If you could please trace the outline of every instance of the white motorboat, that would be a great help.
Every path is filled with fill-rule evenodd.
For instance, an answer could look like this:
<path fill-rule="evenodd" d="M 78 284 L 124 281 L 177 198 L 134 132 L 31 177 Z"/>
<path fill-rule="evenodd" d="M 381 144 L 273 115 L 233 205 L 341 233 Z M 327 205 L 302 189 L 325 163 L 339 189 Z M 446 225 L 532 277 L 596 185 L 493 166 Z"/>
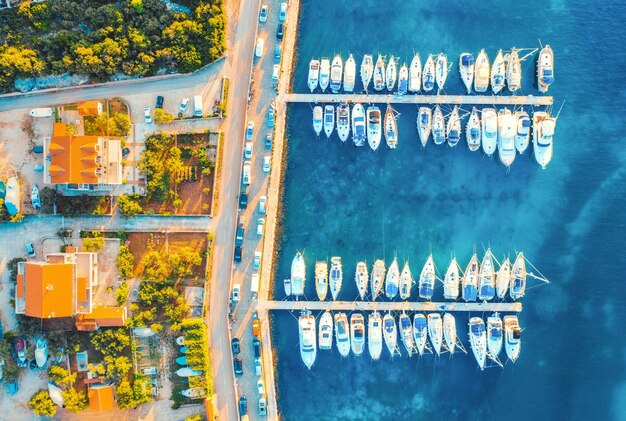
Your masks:
<path fill-rule="evenodd" d="M 367 331 L 368 335 L 367 342 L 370 355 L 373 360 L 379 360 L 382 350 L 382 344 L 383 340 L 382 331 L 382 319 L 378 311 L 374 311 L 371 315 L 368 316 L 368 327 Z"/>
<path fill-rule="evenodd" d="M 491 300 L 495 297 L 495 274 L 492 254 L 490 249 L 487 249 L 480 266 L 478 290 L 478 297 L 480 301 Z"/>
<path fill-rule="evenodd" d="M 408 75 L 409 77 L 408 70 L 406 64 L 403 64 L 400 69 L 398 77 L 398 95 L 404 95 L 407 93 L 408 89 Z"/>
<path fill-rule="evenodd" d="M 481 140 L 481 128 L 480 119 L 476 107 L 473 107 L 472 111 L 469 118 L 466 128 L 466 137 L 468 148 L 472 151 L 476 151 L 480 148 Z"/>
<path fill-rule="evenodd" d="M 486 361 L 486 334 L 484 321 L 478 317 L 471 317 L 469 323 L 469 336 L 471 348 L 481 370 L 484 370 Z"/>
<path fill-rule="evenodd" d="M 362 261 L 357 262 L 355 275 L 355 283 L 356 283 L 360 298 L 364 300 L 368 290 L 368 281 L 369 283 L 368 275 L 368 271 L 366 263 Z"/>
<path fill-rule="evenodd" d="M 30 116 L 37 118 L 43 118 L 50 117 L 53 115 L 54 111 L 51 107 L 44 107 L 42 108 L 36 108 L 32 109 L 29 113 Z"/>
<path fill-rule="evenodd" d="M 426 61 L 422 75 L 423 89 L 425 92 L 429 92 L 433 90 L 435 82 L 435 63 L 431 53 L 429 55 L 427 61 Z"/>
<path fill-rule="evenodd" d="M 328 265 L 326 261 L 317 261 L 315 265 L 315 274 L 316 292 L 319 300 L 324 301 L 327 295 L 328 289 Z"/>
<path fill-rule="evenodd" d="M 444 277 L 443 288 L 444 298 L 451 300 L 457 300 L 459 293 L 459 285 L 460 281 L 459 274 L 459 267 L 456 258 L 452 258 Z"/>
<path fill-rule="evenodd" d="M 391 149 L 396 149 L 398 142 L 398 128 L 395 114 L 392 109 L 390 105 L 387 105 L 384 122 L 385 132 L 385 138 L 387 145 Z"/>
<path fill-rule="evenodd" d="M 517 315 L 508 315 L 504 317 L 505 343 L 505 350 L 508 357 L 514 363 L 518 358 L 520 353 L 521 343 L 521 330 L 518 319 Z"/>
<path fill-rule="evenodd" d="M 526 281 L 527 274 L 526 269 L 526 264 L 523 252 L 517 254 L 515 261 L 513 265 L 512 272 L 510 279 L 510 290 L 509 294 L 514 301 L 523 297 L 525 293 Z"/>
<path fill-rule="evenodd" d="M 176 374 L 180 377 L 189 377 L 198 376 L 203 374 L 203 371 L 196 371 L 189 367 L 183 367 L 176 371 Z"/>
<path fill-rule="evenodd" d="M 301 357 L 306 367 L 310 369 L 315 361 L 317 350 L 315 318 L 309 310 L 300 315 L 299 320 L 299 341 Z"/>
<path fill-rule="evenodd" d="M 372 78 L 374 69 L 373 56 L 369 54 L 364 54 L 360 69 L 360 75 L 364 90 L 367 91 Z"/>
<path fill-rule="evenodd" d="M 17 176 L 14 176 L 7 179 L 6 187 L 6 191 L 4 199 L 4 203 L 6 208 L 9 215 L 15 215 L 20 213 L 22 200 L 21 195 L 20 183 Z"/>
<path fill-rule="evenodd" d="M 477 57 L 475 64 L 475 68 L 474 91 L 481 93 L 486 92 L 489 85 L 490 75 L 490 65 L 489 60 L 487 54 L 483 48 Z"/>
<path fill-rule="evenodd" d="M 296 296 L 300 296 L 304 294 L 306 272 L 305 263 L 303 255 L 298 251 L 292 261 L 291 270 L 291 291 L 292 295 Z"/>
<path fill-rule="evenodd" d="M 319 81 L 319 85 L 322 92 L 325 92 L 329 84 L 330 80 L 330 60 L 327 58 L 322 58 L 320 64 Z"/>
<path fill-rule="evenodd" d="M 290 278 L 285 278 L 284 281 L 284 287 L 285 295 L 288 297 L 292 295 L 291 280 Z"/>
<path fill-rule="evenodd" d="M 445 346 L 448 351 L 452 354 L 455 352 L 457 337 L 456 324 L 454 316 L 450 313 L 445 313 L 443 317 L 443 334 Z"/>
<path fill-rule="evenodd" d="M 427 107 L 420 107 L 418 112 L 417 123 L 417 128 L 420 140 L 423 147 L 425 147 L 429 139 L 432 128 L 432 112 L 431 108 Z"/>
<path fill-rule="evenodd" d="M 349 331 L 348 320 L 346 314 L 341 312 L 334 315 L 335 323 L 335 335 L 336 345 L 341 356 L 346 358 L 349 354 L 350 350 L 350 336 Z"/>
<path fill-rule="evenodd" d="M 468 301 L 476 301 L 478 289 L 479 265 L 478 259 L 476 253 L 474 253 L 469 262 L 463 275 L 462 280 L 462 296 L 463 300 Z"/>
<path fill-rule="evenodd" d="M 191 399 L 198 399 L 205 398 L 206 396 L 206 388 L 202 387 L 196 387 L 194 388 L 189 388 L 182 391 L 181 394 L 182 395 Z"/>
<path fill-rule="evenodd" d="M 31 203 L 34 209 L 37 210 L 41 208 L 41 201 L 39 191 L 37 185 L 33 185 L 32 189 L 31 190 Z"/>
<path fill-rule="evenodd" d="M 335 110 L 333 105 L 325 105 L 324 110 L 324 116 L 323 129 L 328 139 L 331 135 L 334 129 L 335 122 L 334 120 L 335 114 Z"/>
<path fill-rule="evenodd" d="M 503 88 L 505 83 L 506 68 L 502 50 L 500 49 L 497 54 L 492 66 L 491 73 L 491 84 L 494 94 L 498 94 Z"/>
<path fill-rule="evenodd" d="M 397 66 L 396 61 L 393 55 L 392 55 L 387 65 L 386 70 L 385 77 L 387 90 L 392 91 L 394 87 L 396 82 L 397 72 Z"/>
<path fill-rule="evenodd" d="M 397 326 L 394 317 L 388 312 L 383 318 L 383 337 L 386 345 L 389 352 L 392 357 L 398 352 L 397 337 L 398 337 Z"/>
<path fill-rule="evenodd" d="M 515 144 L 516 124 L 516 120 L 512 113 L 507 107 L 499 111 L 498 118 L 498 156 L 503 165 L 509 167 L 513 162 L 516 156 Z"/>
<path fill-rule="evenodd" d="M 412 276 L 408 261 L 405 262 L 403 269 L 400 276 L 399 289 L 399 294 L 401 299 L 406 300 L 409 298 L 413 283 L 414 282 Z"/>
<path fill-rule="evenodd" d="M 371 273 L 371 282 L 372 300 L 375 300 L 380 293 L 382 289 L 383 283 L 385 276 L 385 263 L 382 259 L 377 259 L 374 263 L 373 269 Z"/>
<path fill-rule="evenodd" d="M 436 354 L 440 356 L 443 342 L 443 327 L 441 315 L 438 313 L 428 313 L 428 334 L 431 343 Z"/>
<path fill-rule="evenodd" d="M 343 78 L 343 86 L 344 92 L 353 92 L 355 84 L 356 76 L 356 63 L 354 59 L 352 54 L 350 54 L 348 59 L 346 60 Z"/>
<path fill-rule="evenodd" d="M 499 299 L 504 299 L 508 291 L 509 286 L 511 278 L 511 266 L 509 258 L 506 258 L 501 265 L 496 274 L 496 294 Z"/>
<path fill-rule="evenodd" d="M 421 59 L 419 53 L 415 53 L 410 65 L 409 70 L 409 77 L 408 90 L 413 93 L 421 91 L 422 66 Z"/>
<path fill-rule="evenodd" d="M 385 86 L 385 65 L 383 57 L 379 54 L 374 68 L 373 79 L 373 84 L 374 90 L 378 91 L 382 91 Z"/>
<path fill-rule="evenodd" d="M 536 161 L 544 170 L 552 159 L 553 153 L 553 137 L 556 123 L 556 119 L 545 112 L 539 111 L 535 111 L 533 114 L 533 150 Z"/>
<path fill-rule="evenodd" d="M 483 108 L 481 112 L 481 120 L 482 128 L 481 126 L 482 137 L 481 142 L 484 153 L 491 156 L 495 151 L 497 147 L 497 142 L 498 120 L 495 108 Z"/>
<path fill-rule="evenodd" d="M 352 129 L 353 141 L 356 146 L 364 146 L 366 139 L 366 133 L 365 112 L 364 107 L 360 103 L 356 103 L 352 110 Z"/>
<path fill-rule="evenodd" d="M 308 81 L 308 87 L 312 93 L 317 87 L 319 82 L 320 70 L 320 61 L 316 59 L 312 59 L 309 64 Z"/>
<path fill-rule="evenodd" d="M 330 88 L 332 93 L 339 93 L 341 88 L 343 72 L 343 61 L 341 55 L 337 54 L 333 59 L 330 72 Z"/>
<path fill-rule="evenodd" d="M 331 258 L 331 265 L 329 275 L 329 285 L 331 293 L 333 300 L 336 300 L 342 286 L 342 281 L 343 277 L 341 257 L 335 256 Z"/>
<path fill-rule="evenodd" d="M 475 66 L 475 62 L 473 54 L 468 52 L 464 52 L 460 54 L 459 65 L 459 70 L 461 78 L 467 90 L 468 95 L 472 92 L 472 85 L 474 81 Z"/>
<path fill-rule="evenodd" d="M 352 351 L 355 356 L 359 356 L 363 353 L 365 345 L 365 327 L 364 318 L 362 314 L 358 313 L 353 313 L 350 319 L 351 341 L 351 347 Z"/>
<path fill-rule="evenodd" d="M 376 105 L 372 105 L 367 108 L 366 114 L 367 130 L 367 137 L 368 143 L 371 149 L 375 151 L 378 147 L 380 143 L 382 135 L 382 117 L 380 109 Z"/>
<path fill-rule="evenodd" d="M 554 74 L 554 55 L 552 49 L 548 43 L 545 47 L 543 47 L 539 54 L 537 68 L 537 77 L 539 92 L 543 93 L 547 92 L 549 87 L 555 81 Z"/>
<path fill-rule="evenodd" d="M 315 106 L 313 109 L 313 127 L 315 132 L 317 136 L 319 136 L 322 130 L 323 126 L 323 111 L 321 106 Z"/>
<path fill-rule="evenodd" d="M 347 102 L 342 101 L 337 107 L 337 133 L 341 141 L 344 142 L 348 139 L 350 130 L 350 108 Z"/>
<path fill-rule="evenodd" d="M 458 111 L 458 107 L 459 106 L 455 105 L 451 114 L 448 120 L 446 133 L 448 145 L 451 147 L 453 147 L 457 145 L 460 139 L 461 128 L 461 124 Z"/>
<path fill-rule="evenodd" d="M 521 109 L 515 112 L 515 117 L 517 124 L 517 130 L 515 138 L 515 147 L 518 153 L 523 154 L 527 148 L 529 143 L 530 138 L 530 134 L 531 122 L 528 113 Z"/>
<path fill-rule="evenodd" d="M 35 357 L 35 361 L 38 368 L 43 368 L 47 361 L 49 357 L 48 347 L 47 342 L 45 338 L 38 338 L 36 342 Z"/>
<path fill-rule="evenodd" d="M 432 130 L 434 143 L 437 145 L 442 145 L 445 141 L 445 122 L 444 117 L 439 105 L 436 105 L 435 110 L 433 115 Z"/>
<path fill-rule="evenodd" d="M 413 324 L 413 335 L 416 348 L 420 355 L 423 355 L 425 351 L 428 338 L 427 321 L 426 317 L 422 313 L 418 313 L 414 315 Z"/>
<path fill-rule="evenodd" d="M 498 357 L 501 351 L 503 343 L 503 328 L 502 321 L 497 313 L 495 313 L 487 318 L 487 353 L 488 357 L 497 363 L 501 363 Z"/>
<path fill-rule="evenodd" d="M 179 336 L 175 339 L 175 343 L 179 346 L 184 346 L 185 342 L 185 338 L 182 334 L 181 336 Z"/>
<path fill-rule="evenodd" d="M 439 53 L 437 57 L 436 64 L 436 75 L 435 77 L 438 88 L 438 90 L 442 90 L 445 84 L 448 74 L 448 65 L 447 54 Z"/>
<path fill-rule="evenodd" d="M 508 59 L 505 59 L 506 65 L 506 78 L 507 86 L 510 92 L 514 92 L 521 88 L 521 84 L 522 72 L 520 60 L 519 53 L 517 49 L 513 48 L 510 54 L 506 54 Z"/>
<path fill-rule="evenodd" d="M 399 290 L 399 280 L 400 276 L 397 258 L 394 258 L 393 262 L 389 267 L 387 271 L 385 282 L 385 294 L 390 300 L 394 299 L 397 295 Z"/>
<path fill-rule="evenodd" d="M 435 269 L 434 260 L 432 254 L 430 254 L 424 266 L 420 275 L 419 282 L 419 297 L 427 300 L 431 300 L 434 292 L 435 278 Z"/>
<path fill-rule="evenodd" d="M 399 318 L 399 327 L 401 339 L 410 358 L 415 350 L 415 346 L 413 338 L 413 331 L 410 317 L 403 311 Z"/>
<path fill-rule="evenodd" d="M 319 346 L 320 350 L 330 350 L 332 346 L 333 332 L 333 319 L 332 315 L 329 311 L 325 311 L 322 315 L 320 319 L 319 330 Z"/>

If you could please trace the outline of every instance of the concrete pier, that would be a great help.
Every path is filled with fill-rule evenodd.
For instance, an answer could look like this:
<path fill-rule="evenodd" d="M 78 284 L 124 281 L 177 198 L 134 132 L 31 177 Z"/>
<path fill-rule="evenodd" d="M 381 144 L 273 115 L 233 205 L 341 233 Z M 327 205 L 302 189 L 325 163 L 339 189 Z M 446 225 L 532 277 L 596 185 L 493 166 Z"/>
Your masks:
<path fill-rule="evenodd" d="M 519 106 L 523 105 L 532 106 L 549 106 L 553 104 L 553 96 L 506 96 L 484 95 L 407 95 L 399 96 L 391 94 L 307 94 L 289 93 L 282 95 L 281 99 L 288 103 L 337 103 L 344 101 L 355 103 L 379 103 L 428 105 L 441 104 L 464 105 L 502 105 Z"/>
<path fill-rule="evenodd" d="M 387 302 L 353 301 L 293 301 L 289 300 L 281 301 L 262 301 L 260 300 L 258 304 L 258 310 L 320 310 L 343 311 L 378 311 L 382 312 L 391 311 L 400 311 L 449 312 L 522 312 L 522 302 L 411 302 L 403 301 Z"/>

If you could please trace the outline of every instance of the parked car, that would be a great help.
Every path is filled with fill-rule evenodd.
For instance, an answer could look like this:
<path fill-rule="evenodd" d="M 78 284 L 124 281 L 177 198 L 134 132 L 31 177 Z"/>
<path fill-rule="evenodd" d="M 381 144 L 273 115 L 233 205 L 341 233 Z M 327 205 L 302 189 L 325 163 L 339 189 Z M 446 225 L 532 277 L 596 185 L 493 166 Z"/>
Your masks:
<path fill-rule="evenodd" d="M 242 210 L 247 208 L 247 204 L 248 196 L 247 192 L 245 190 L 240 193 L 239 202 L 239 208 L 242 209 Z"/>
<path fill-rule="evenodd" d="M 268 12 L 268 8 L 267 4 L 263 4 L 260 11 L 259 18 L 259 22 L 264 23 L 267 21 Z"/>
<path fill-rule="evenodd" d="M 257 358 L 254 362 L 255 369 L 255 373 L 257 377 L 263 376 L 262 375 L 262 367 L 261 360 Z"/>
<path fill-rule="evenodd" d="M 260 337 L 260 336 L 261 330 L 260 332 L 261 327 L 260 324 L 260 320 L 257 318 L 256 318 L 252 320 L 252 332 L 255 337 Z"/>
<path fill-rule="evenodd" d="M 254 131 L 254 123 L 253 121 L 249 121 L 247 126 L 246 135 L 246 140 L 251 140 L 253 139 Z"/>
<path fill-rule="evenodd" d="M 259 218 L 257 222 L 257 235 L 261 236 L 263 235 L 265 220 L 265 218 Z"/>
<path fill-rule="evenodd" d="M 275 48 L 274 59 L 274 63 L 280 63 L 281 59 L 281 56 L 282 48 L 280 44 L 277 44 Z"/>
<path fill-rule="evenodd" d="M 247 186 L 251 184 L 251 166 L 250 161 L 245 161 L 243 167 L 242 182 L 244 186 Z"/>
<path fill-rule="evenodd" d="M 243 369 L 242 360 L 239 358 L 234 358 L 233 362 L 235 375 L 238 376 L 244 375 L 243 374 Z"/>
<path fill-rule="evenodd" d="M 164 98 L 163 96 L 159 95 L 158 95 L 156 99 L 156 107 L 154 108 L 163 108 Z"/>
<path fill-rule="evenodd" d="M 282 3 L 281 3 L 279 15 L 279 22 L 284 22 L 286 19 L 287 8 L 287 4 L 288 3 L 284 2 Z"/>
<path fill-rule="evenodd" d="M 259 58 L 263 55 L 264 49 L 264 39 L 261 37 L 260 36 L 257 40 L 255 50 L 255 55 L 258 59 Z"/>
<path fill-rule="evenodd" d="M 126 147 L 122 149 L 122 154 L 123 156 L 127 156 L 130 152 L 130 148 Z"/>
<path fill-rule="evenodd" d="M 267 124 L 268 128 L 274 128 L 274 123 L 275 111 L 273 106 L 269 108 L 268 113 L 268 117 Z"/>
<path fill-rule="evenodd" d="M 266 134 L 265 143 L 265 149 L 267 150 L 271 150 L 272 146 L 272 133 L 271 131 Z"/>
<path fill-rule="evenodd" d="M 249 141 L 248 140 L 245 144 L 244 153 L 244 158 L 246 159 L 250 159 L 252 158 L 253 146 L 253 142 Z"/>
<path fill-rule="evenodd" d="M 259 202 L 259 213 L 263 215 L 265 215 L 266 211 L 266 205 L 267 197 L 264 195 L 260 197 Z"/>
<path fill-rule="evenodd" d="M 263 379 L 258 379 L 257 384 L 258 393 L 261 395 L 264 395 L 265 393 L 264 383 Z"/>
<path fill-rule="evenodd" d="M 232 295 L 232 299 L 233 303 L 237 303 L 240 299 L 240 291 L 241 289 L 240 284 L 234 284 L 233 287 Z"/>
<path fill-rule="evenodd" d="M 242 259 L 242 247 L 241 245 L 237 245 L 235 248 L 234 253 L 234 259 L 235 263 L 240 263 Z"/>
<path fill-rule="evenodd" d="M 240 341 L 239 339 L 235 337 L 236 338 L 232 338 L 231 343 L 231 347 L 233 355 L 234 356 L 238 356 L 236 355 L 240 354 Z"/>
<path fill-rule="evenodd" d="M 150 107 L 144 107 L 144 111 L 145 123 L 147 124 L 151 124 L 152 122 L 151 111 Z"/>
<path fill-rule="evenodd" d="M 261 352 L 260 341 L 259 339 L 255 337 L 253 340 L 254 357 L 256 358 L 260 358 L 261 356 Z"/>
<path fill-rule="evenodd" d="M 281 23 L 279 23 L 277 28 L 277 32 L 276 37 L 278 41 L 282 41 L 284 34 L 284 30 L 285 24 Z"/>
<path fill-rule="evenodd" d="M 148 376 L 157 375 L 158 371 L 157 372 L 157 367 L 145 367 L 141 369 L 141 373 Z"/>
<path fill-rule="evenodd" d="M 266 416 L 267 414 L 267 408 L 266 401 L 264 397 L 260 397 L 258 403 L 258 414 L 261 416 Z"/>
<path fill-rule="evenodd" d="M 266 155 L 264 156 L 263 167 L 263 172 L 267 174 L 268 173 L 270 172 L 271 166 L 271 157 L 270 155 Z"/>
<path fill-rule="evenodd" d="M 240 416 L 246 415 L 247 413 L 247 398 L 243 395 L 242 395 L 239 400 L 239 412 Z"/>
<path fill-rule="evenodd" d="M 179 113 L 181 114 L 185 113 L 185 112 L 190 101 L 190 98 L 188 97 L 184 97 L 181 102 L 179 108 Z"/>
<path fill-rule="evenodd" d="M 36 251 L 35 251 L 33 243 L 27 243 L 26 246 L 26 251 L 29 257 L 36 257 Z"/>
<path fill-rule="evenodd" d="M 15 381 L 7 384 L 9 394 L 12 395 L 16 394 L 19 390 L 19 386 L 17 380 Z"/>
<path fill-rule="evenodd" d="M 279 78 L 280 69 L 280 65 L 278 64 L 274 64 L 273 67 L 272 76 L 272 80 L 273 82 L 277 82 Z"/>
<path fill-rule="evenodd" d="M 254 257 L 253 262 L 253 266 L 254 270 L 258 270 L 260 266 L 261 261 L 262 253 L 261 251 L 256 251 Z"/>
<path fill-rule="evenodd" d="M 235 244 L 235 245 L 240 246 L 243 244 L 244 232 L 244 227 L 243 223 L 240 222 L 238 225 L 236 233 Z"/>

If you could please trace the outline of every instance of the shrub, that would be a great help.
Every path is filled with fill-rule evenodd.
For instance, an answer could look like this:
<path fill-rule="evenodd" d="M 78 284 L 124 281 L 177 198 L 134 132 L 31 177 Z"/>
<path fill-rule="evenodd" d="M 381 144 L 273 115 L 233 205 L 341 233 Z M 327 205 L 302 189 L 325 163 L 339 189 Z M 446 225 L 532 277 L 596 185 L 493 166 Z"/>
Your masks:
<path fill-rule="evenodd" d="M 128 287 L 126 282 L 122 282 L 117 290 L 116 289 L 115 295 L 116 301 L 118 306 L 121 306 L 125 304 L 127 299 L 128 293 Z"/>
<path fill-rule="evenodd" d="M 128 195 L 121 195 L 118 199 L 117 205 L 119 209 L 124 217 L 132 217 L 137 215 L 143 213 L 143 208 L 138 202 L 138 195 L 126 196 Z"/>
<path fill-rule="evenodd" d="M 52 417 L 56 414 L 56 406 L 50 397 L 48 391 L 42 391 L 44 390 L 38 392 L 33 395 L 28 403 L 28 406 L 36 415 Z"/>
<path fill-rule="evenodd" d="M 72 412 L 77 413 L 87 408 L 88 404 L 87 394 L 84 392 L 79 392 L 73 387 L 71 387 L 66 390 L 61 392 L 64 400 L 64 407 L 68 410 Z"/>
<path fill-rule="evenodd" d="M 57 365 L 53 365 L 49 367 L 48 372 L 49 379 L 59 387 L 68 387 L 72 385 L 76 382 L 77 374 L 76 372 L 73 373 L 69 370 Z"/>
<path fill-rule="evenodd" d="M 134 263 L 134 257 L 129 248 L 125 245 L 121 245 L 119 251 L 116 262 L 116 266 L 118 270 L 120 278 L 127 279 L 133 276 Z M 125 296 L 127 295 L 127 289 L 126 287 Z M 125 283 L 122 284 L 125 285 Z"/>
<path fill-rule="evenodd" d="M 87 238 L 83 239 L 83 250 L 87 252 L 97 252 L 101 250 L 104 246 L 104 238 L 102 237 L 98 237 L 94 238 Z"/>

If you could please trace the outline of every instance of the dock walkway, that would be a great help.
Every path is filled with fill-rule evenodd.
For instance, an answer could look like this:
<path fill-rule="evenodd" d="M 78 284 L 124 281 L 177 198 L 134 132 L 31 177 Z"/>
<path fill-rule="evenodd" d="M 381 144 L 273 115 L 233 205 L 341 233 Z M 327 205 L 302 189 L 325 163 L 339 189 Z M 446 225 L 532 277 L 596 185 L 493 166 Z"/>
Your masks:
<path fill-rule="evenodd" d="M 353 301 L 263 301 L 259 300 L 258 306 L 259 310 L 321 310 L 344 311 L 424 311 L 433 312 L 437 311 L 456 312 L 468 312 L 473 311 L 480 312 L 484 311 L 491 312 L 522 312 L 522 302 L 410 302 L 403 301 L 389 302 Z"/>
<path fill-rule="evenodd" d="M 289 93 L 282 95 L 281 99 L 287 103 L 337 103 L 343 101 L 355 103 L 378 103 L 401 104 L 426 104 L 485 105 L 517 105 L 540 106 L 549 106 L 553 104 L 553 96 L 506 96 L 484 95 L 407 95 L 399 96 L 391 94 L 325 94 Z"/>

